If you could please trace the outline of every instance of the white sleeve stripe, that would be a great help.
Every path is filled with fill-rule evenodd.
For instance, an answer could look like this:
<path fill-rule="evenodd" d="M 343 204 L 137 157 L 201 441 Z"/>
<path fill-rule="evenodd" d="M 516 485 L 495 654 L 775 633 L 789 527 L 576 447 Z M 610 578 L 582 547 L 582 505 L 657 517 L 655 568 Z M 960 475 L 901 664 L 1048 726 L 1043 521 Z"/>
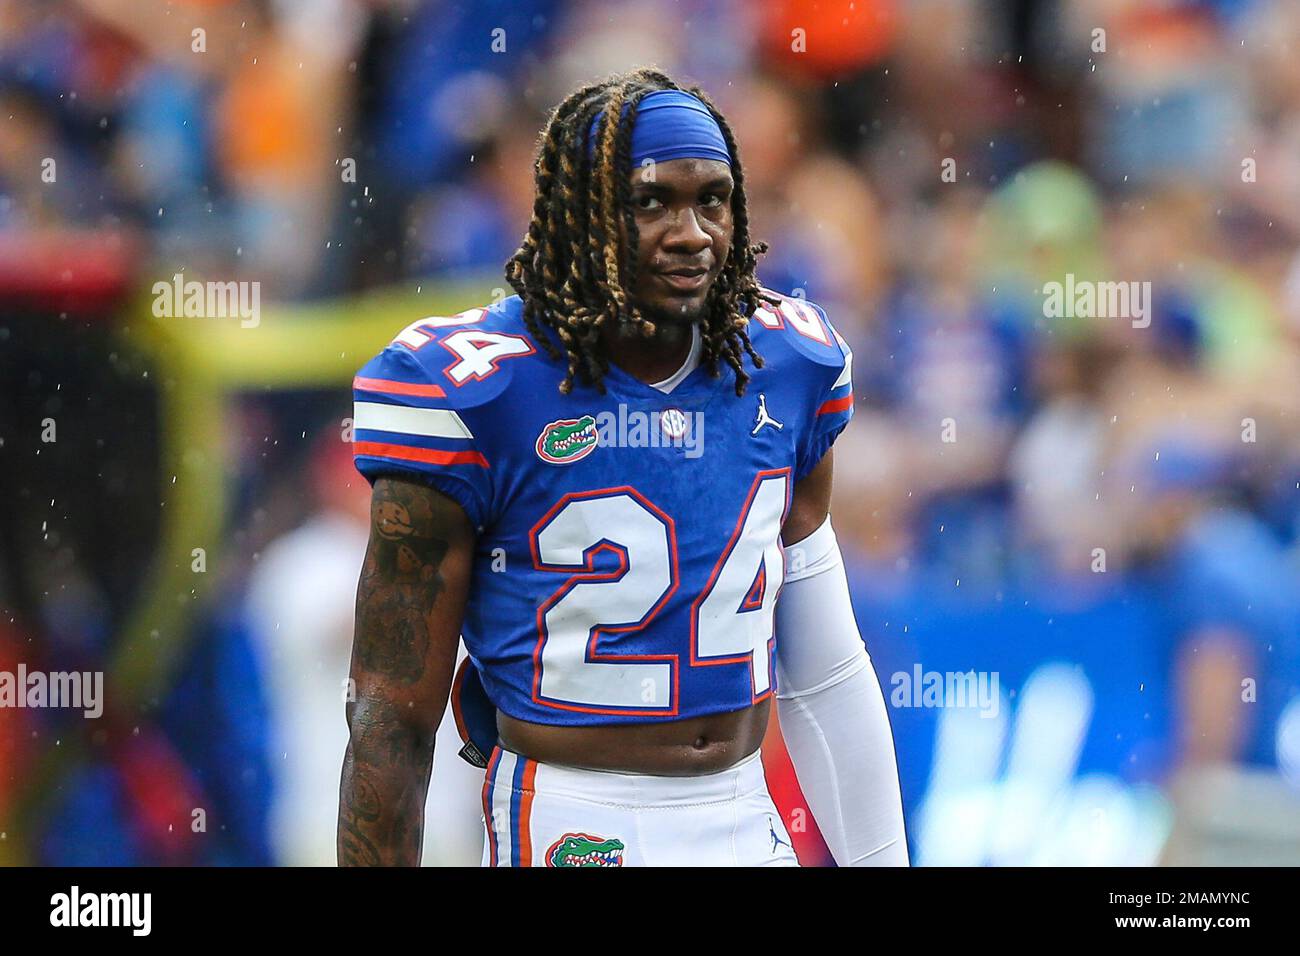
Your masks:
<path fill-rule="evenodd" d="M 832 388 L 838 388 L 851 383 L 851 367 L 852 357 L 850 352 L 846 356 L 845 365 L 840 375 L 833 384 Z"/>
<path fill-rule="evenodd" d="M 354 429 L 361 429 L 442 438 L 472 439 L 473 435 L 458 414 L 451 410 L 362 402 L 356 402 L 354 406 Z"/>
<path fill-rule="evenodd" d="M 832 389 L 851 383 L 852 351 L 836 330 L 835 335 L 837 342 L 841 345 L 845 358 L 845 362 L 844 367 L 841 373 L 834 383 Z"/>

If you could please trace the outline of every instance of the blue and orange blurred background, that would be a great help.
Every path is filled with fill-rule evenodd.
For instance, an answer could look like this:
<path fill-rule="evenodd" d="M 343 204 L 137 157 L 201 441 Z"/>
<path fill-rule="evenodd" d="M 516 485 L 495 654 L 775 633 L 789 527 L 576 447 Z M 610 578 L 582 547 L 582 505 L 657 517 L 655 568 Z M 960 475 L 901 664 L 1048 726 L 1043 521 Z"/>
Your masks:
<path fill-rule="evenodd" d="M 307 864 L 332 862 L 353 598 L 366 535 L 367 485 L 350 469 L 350 373 L 408 322 L 489 301 L 530 214 L 532 150 L 547 110 L 578 83 L 648 63 L 705 87 L 734 125 L 744 162 L 754 234 L 773 245 L 759 267 L 765 285 L 822 303 L 854 350 L 857 416 L 837 445 L 834 513 L 862 631 L 891 705 L 913 861 L 922 865 L 1300 863 L 1300 5 L 1288 0 L 855 0 L 0 0 L 0 669 L 105 671 L 105 714 L 0 708 L 0 862 L 55 864 Z M 425 863 L 477 863 L 481 843 L 477 772 L 454 757 L 455 733 L 443 726 L 430 793 Z M 148 290 L 174 276 L 259 283 L 263 313 L 252 328 L 232 318 L 154 318 Z M 1152 323 L 1046 317 L 1043 286 L 1066 277 L 1151 283 Z M 900 674 L 972 672 L 997 679 L 997 707 L 913 706 Z M 790 822 L 802 803 L 774 731 L 766 751 L 770 781 Z M 806 865 L 826 861 L 812 827 L 794 834 Z"/>

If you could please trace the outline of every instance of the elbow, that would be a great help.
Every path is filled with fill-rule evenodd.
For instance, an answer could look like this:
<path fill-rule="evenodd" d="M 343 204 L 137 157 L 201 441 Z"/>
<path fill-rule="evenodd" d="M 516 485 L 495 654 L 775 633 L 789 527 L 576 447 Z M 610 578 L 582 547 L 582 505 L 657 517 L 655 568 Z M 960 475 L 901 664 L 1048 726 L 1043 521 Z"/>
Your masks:
<path fill-rule="evenodd" d="M 362 694 L 354 700 L 345 702 L 345 715 L 349 730 L 350 745 L 355 749 L 381 748 L 387 754 L 415 757 L 432 753 L 437 725 L 429 720 L 424 709 L 418 707 L 412 702 L 401 702 L 380 696 Z"/>

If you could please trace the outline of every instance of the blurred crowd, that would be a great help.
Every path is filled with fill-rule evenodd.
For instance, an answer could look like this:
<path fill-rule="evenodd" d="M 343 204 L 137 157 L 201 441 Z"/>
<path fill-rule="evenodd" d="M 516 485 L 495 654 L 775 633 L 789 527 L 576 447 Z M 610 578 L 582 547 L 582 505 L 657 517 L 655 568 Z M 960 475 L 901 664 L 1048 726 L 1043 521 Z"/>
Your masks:
<path fill-rule="evenodd" d="M 1300 862 L 1300 5 L 1288 0 L 761 0 L 0 0 L 0 302 L 76 254 L 132 286 L 187 273 L 262 282 L 262 300 L 311 301 L 391 285 L 481 280 L 486 301 L 524 230 L 532 200 L 531 159 L 545 111 L 575 86 L 601 74 L 649 63 L 703 86 L 730 120 L 740 145 L 764 284 L 821 303 L 853 350 L 857 418 L 837 444 L 835 522 L 848 561 L 859 623 L 892 707 L 914 861 L 945 864 Z M 289 403 L 243 399 L 230 469 L 242 486 L 231 535 L 243 562 L 193 624 L 201 639 L 137 745 L 83 764 L 47 796 L 32 851 L 44 862 L 328 862 L 344 731 L 339 693 L 351 636 L 351 599 L 365 536 L 366 494 L 338 441 L 290 442 L 331 420 L 340 396 L 314 395 Z M 39 540 L 10 547 L 10 561 L 42 568 L 24 605 L 0 568 L 0 605 L 28 608 L 0 624 L 0 666 L 31 640 L 93 626 L 102 578 L 67 530 L 60 558 Z M 433 861 L 477 861 L 476 781 L 444 731 L 426 842 Z M 1147 283 L 1151 321 L 1050 314 L 1046 289 L 1066 281 Z M 996 677 L 995 707 L 931 706 L 900 690 L 915 674 L 973 672 Z M 0 819 L 16 797 L 28 726 L 0 713 Z M 201 846 L 168 838 L 166 807 L 212 805 L 221 824 Z"/>

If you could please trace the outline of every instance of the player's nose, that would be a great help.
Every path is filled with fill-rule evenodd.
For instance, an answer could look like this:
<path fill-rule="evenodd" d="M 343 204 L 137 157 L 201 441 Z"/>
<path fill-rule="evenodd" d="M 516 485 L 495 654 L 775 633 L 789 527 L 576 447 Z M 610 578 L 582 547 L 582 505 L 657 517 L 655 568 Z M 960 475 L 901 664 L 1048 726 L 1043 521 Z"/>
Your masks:
<path fill-rule="evenodd" d="M 694 209 L 688 208 L 678 212 L 663 238 L 663 245 L 674 252 L 695 255 L 712 245 L 712 237 L 701 226 Z"/>

